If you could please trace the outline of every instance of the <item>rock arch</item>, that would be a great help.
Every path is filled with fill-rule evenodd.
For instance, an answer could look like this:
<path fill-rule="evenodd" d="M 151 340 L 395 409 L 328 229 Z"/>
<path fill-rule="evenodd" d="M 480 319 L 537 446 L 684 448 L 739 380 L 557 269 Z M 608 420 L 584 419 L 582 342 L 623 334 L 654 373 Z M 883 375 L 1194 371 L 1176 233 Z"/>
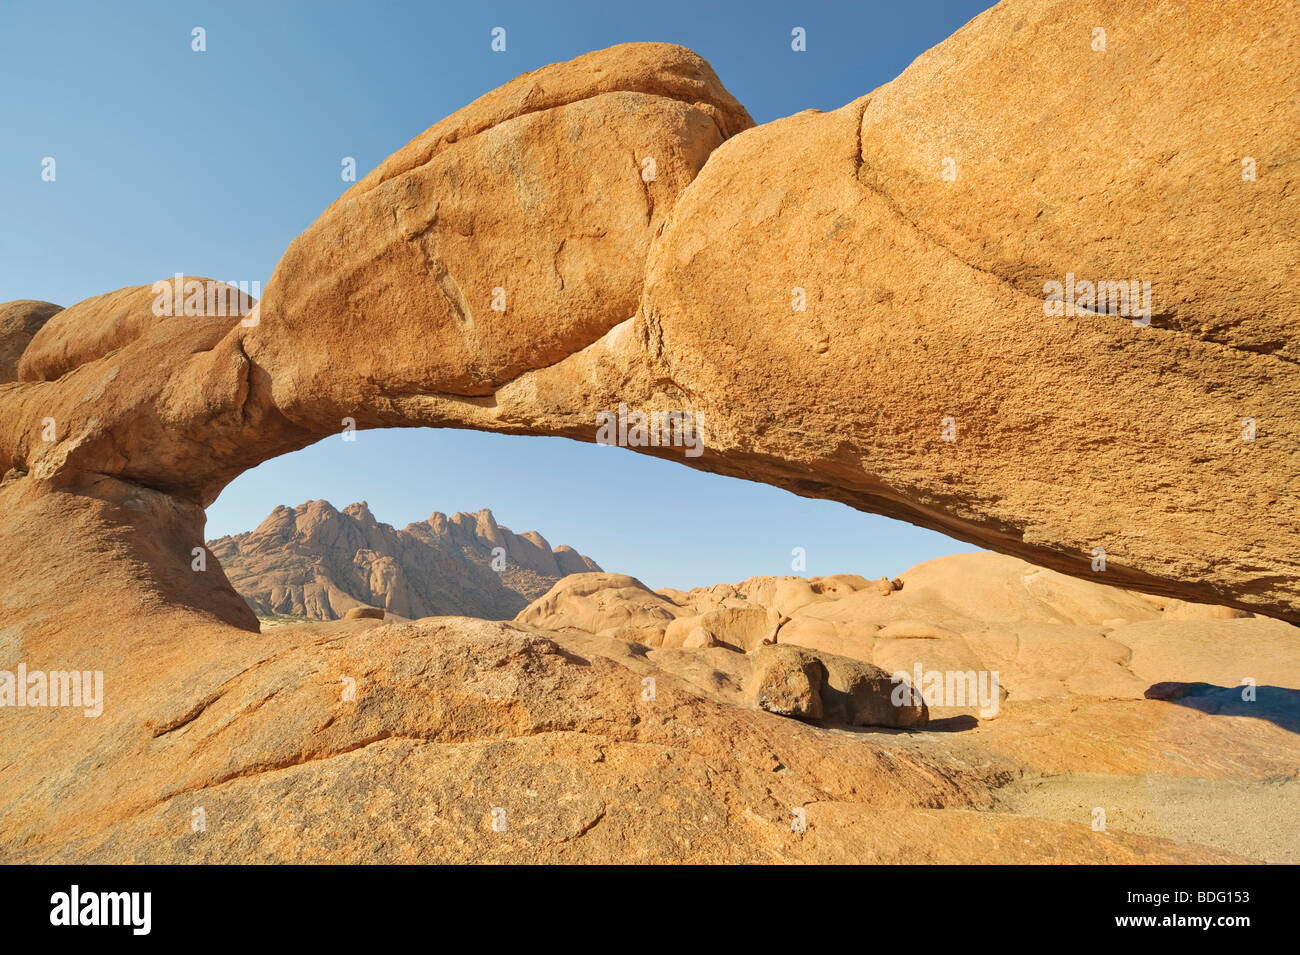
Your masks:
<path fill-rule="evenodd" d="M 1216 5 L 1197 2 L 1184 20 L 1160 22 L 1161 47 L 1098 60 L 1082 15 L 1067 3 L 1003 3 L 919 59 L 894 82 L 832 113 L 809 111 L 758 127 L 698 55 L 667 44 L 626 44 L 524 75 L 435 125 L 345 193 L 290 246 L 250 316 L 157 317 L 149 285 L 91 299 L 46 317 L 0 324 L 23 344 L 15 381 L 0 384 L 0 556 L 13 574 L 2 616 L 23 633 L 57 639 L 65 614 L 148 618 L 182 628 L 213 617 L 249 630 L 257 623 L 218 570 L 191 572 L 191 548 L 202 545 L 203 509 L 242 470 L 339 431 L 345 417 L 364 427 L 439 426 L 595 440 L 597 414 L 619 406 L 702 414 L 708 450 L 697 458 L 663 447 L 639 450 L 902 519 L 1069 573 L 1092 576 L 1092 548 L 1105 548 L 1107 583 L 1300 621 L 1297 563 L 1297 308 L 1287 286 L 1300 261 L 1295 173 L 1283 161 L 1293 147 L 1300 79 L 1284 70 L 1300 24 L 1256 7 L 1210 29 Z M 1046 316 L 1040 288 L 1069 274 L 1152 282 L 1157 306 L 1149 328 L 1109 315 Z M 1233 74 L 1207 46 L 1231 42 L 1262 70 Z M 1262 174 L 1247 184 L 1237 174 L 1241 149 L 1252 150 Z M 1134 37 L 1157 12 L 1126 13 Z M 955 419 L 956 441 L 940 436 L 944 417 Z M 1243 418 L 1257 421 L 1255 440 L 1242 440 Z M 944 158 L 956 158 L 957 178 L 943 179 Z M 805 308 L 792 308 L 792 288 L 805 289 Z"/>

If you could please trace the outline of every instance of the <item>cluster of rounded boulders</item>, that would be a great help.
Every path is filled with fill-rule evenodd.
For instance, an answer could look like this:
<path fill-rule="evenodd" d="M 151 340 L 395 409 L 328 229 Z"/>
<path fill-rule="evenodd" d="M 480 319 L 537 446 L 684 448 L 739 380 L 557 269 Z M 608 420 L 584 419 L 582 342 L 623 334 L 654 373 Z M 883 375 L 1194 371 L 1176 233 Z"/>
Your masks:
<path fill-rule="evenodd" d="M 517 623 L 545 630 L 580 631 L 664 651 L 719 651 L 710 657 L 710 666 L 733 670 L 744 689 L 744 702 L 773 713 L 832 724 L 908 728 L 924 725 L 929 715 L 921 698 L 901 698 L 894 691 L 901 682 L 870 662 L 816 649 L 778 642 L 790 616 L 759 601 L 782 601 L 797 612 L 799 608 L 878 588 L 854 574 L 822 578 L 754 578 L 735 586 L 722 585 L 686 592 L 676 591 L 652 592 L 634 578 L 608 573 L 587 573 L 564 578 L 516 617 Z M 791 604 L 792 595 L 807 595 L 803 603 Z"/>
<path fill-rule="evenodd" d="M 1152 681 L 1177 672 L 1235 687 L 1252 671 L 1269 672 L 1286 685 L 1300 677 L 1300 669 L 1275 659 L 1268 647 L 1289 646 L 1296 637 L 1295 626 L 1234 609 L 1149 596 L 1059 574 L 1001 554 L 976 553 L 945 556 L 913 567 L 883 587 L 854 574 L 807 578 L 766 576 L 690 590 L 650 591 L 631 578 L 605 574 L 574 575 L 518 615 L 515 622 L 542 630 L 590 634 L 601 647 L 616 641 L 678 670 L 704 692 L 726 688 L 722 698 L 806 719 L 846 724 L 909 726 L 897 706 L 925 703 L 929 718 L 997 720 L 1003 702 L 1095 696 L 1139 700 Z M 809 659 L 821 660 L 825 674 L 810 668 Z M 586 593 L 581 601 L 561 595 Z"/>

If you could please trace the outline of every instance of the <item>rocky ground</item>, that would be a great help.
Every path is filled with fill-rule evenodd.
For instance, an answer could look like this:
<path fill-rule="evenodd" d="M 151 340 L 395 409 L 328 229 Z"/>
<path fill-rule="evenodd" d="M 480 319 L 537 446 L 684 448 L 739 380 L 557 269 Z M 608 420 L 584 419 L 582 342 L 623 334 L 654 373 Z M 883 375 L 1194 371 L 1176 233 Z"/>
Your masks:
<path fill-rule="evenodd" d="M 464 861 L 1187 862 L 1300 859 L 1295 817 L 1300 760 L 1292 625 L 1117 591 L 992 554 L 943 557 L 882 584 L 855 578 L 762 578 L 705 590 L 655 593 L 618 574 L 567 577 L 510 623 L 447 616 L 393 624 L 364 620 L 281 626 L 256 636 L 209 624 L 178 640 L 142 633 L 106 669 L 106 707 L 96 720 L 61 710 L 11 711 L 0 803 L 0 850 L 7 861 L 303 862 Z M 752 698 L 757 660 L 767 648 L 799 645 L 831 661 L 843 652 L 896 669 L 966 667 L 998 669 L 1006 695 L 990 719 L 963 709 L 931 708 L 928 724 L 908 729 L 838 725 L 769 713 Z M 1247 676 L 1259 685 L 1257 700 L 1243 703 L 1238 685 Z M 770 635 L 751 625 L 758 614 L 778 622 Z M 1096 808 L 1105 809 L 1105 829 L 1093 828 Z"/>

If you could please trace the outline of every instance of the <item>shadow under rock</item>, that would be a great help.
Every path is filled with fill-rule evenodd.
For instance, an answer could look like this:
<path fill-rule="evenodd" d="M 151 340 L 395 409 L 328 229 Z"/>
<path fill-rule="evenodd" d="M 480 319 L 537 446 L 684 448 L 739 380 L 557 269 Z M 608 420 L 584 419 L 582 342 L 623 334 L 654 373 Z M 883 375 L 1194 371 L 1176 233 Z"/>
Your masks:
<path fill-rule="evenodd" d="M 1253 686 L 1253 699 L 1243 699 L 1247 686 L 1222 687 L 1207 683 L 1162 682 L 1153 685 L 1145 691 L 1145 697 L 1187 707 L 1210 715 L 1251 717 L 1268 721 L 1292 733 L 1300 733 L 1300 690 L 1271 686 Z"/>

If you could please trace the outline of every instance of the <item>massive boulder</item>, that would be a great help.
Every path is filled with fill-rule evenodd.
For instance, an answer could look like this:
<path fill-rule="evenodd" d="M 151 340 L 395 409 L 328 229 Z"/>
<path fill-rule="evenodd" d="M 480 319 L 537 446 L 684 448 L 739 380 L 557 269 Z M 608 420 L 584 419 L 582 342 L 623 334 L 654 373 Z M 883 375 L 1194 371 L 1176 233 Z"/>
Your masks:
<path fill-rule="evenodd" d="M 627 44 L 523 75 L 431 128 L 340 197 L 284 254 L 261 304 L 262 328 L 247 339 L 251 360 L 270 371 L 275 404 L 293 418 L 335 431 L 343 415 L 367 425 L 410 423 L 388 411 L 387 403 L 428 396 L 481 400 L 530 370 L 556 363 L 598 339 L 637 311 L 648 250 L 679 196 L 723 140 L 753 123 L 703 60 L 682 48 L 661 44 Z"/>
<path fill-rule="evenodd" d="M 632 44 L 594 53 L 520 77 L 437 125 L 347 193 L 290 247 L 260 302 L 250 308 L 158 316 L 153 285 L 133 287 L 78 303 L 28 343 L 18 384 L 0 385 L 1 553 L 46 569 L 46 599 L 12 605 L 14 616 L 49 634 L 58 632 L 58 616 L 78 614 L 81 598 L 102 611 L 155 599 L 254 630 L 257 621 L 234 595 L 219 568 L 200 577 L 191 570 L 192 551 L 203 545 L 202 511 L 235 476 L 262 461 L 349 427 L 455 423 L 437 406 L 490 410 L 492 386 L 578 350 L 635 312 L 650 242 L 678 197 L 720 141 L 753 123 L 704 61 L 690 51 L 662 44 Z M 81 582 L 87 564 L 45 559 L 30 550 L 33 539 L 57 550 L 87 547 L 105 564 L 98 578 L 106 592 L 93 599 Z M 49 515 L 84 511 L 80 538 L 44 527 Z M 562 573 L 591 571 L 580 555 L 562 546 L 549 554 Z M 93 542 L 126 539 L 143 559 L 127 562 Z M 169 512 L 162 530 L 119 504 Z M 517 541 L 515 556 L 543 560 L 540 543 Z"/>
<path fill-rule="evenodd" d="M 639 318 L 604 360 L 619 367 L 636 366 L 650 353 L 708 424 L 708 453 L 716 468 L 905 519 L 1061 570 L 1168 595 L 1221 601 L 1297 620 L 1296 513 L 1300 452 L 1300 375 L 1295 353 L 1300 308 L 1280 291 L 1300 276 L 1299 201 L 1287 160 L 1300 114 L 1300 78 L 1266 66 L 1289 61 L 1300 21 L 1281 6 L 1258 5 L 1226 19 L 1217 3 L 1191 3 L 1189 15 L 1170 20 L 1155 5 L 1126 12 L 1112 27 L 1105 53 L 1091 50 L 1094 11 L 1067 2 L 1002 3 L 919 60 L 892 84 L 832 113 L 806 112 L 747 131 L 721 146 L 675 208 L 651 254 Z M 1081 279 L 1150 281 L 1155 306 L 1149 326 L 1109 314 L 1047 315 L 1044 285 Z M 1236 85 L 1237 61 L 1216 63 L 1219 44 L 1249 51 L 1250 78 Z M 1253 157 L 1259 178 L 1243 181 L 1242 157 Z M 956 181 L 944 179 L 944 158 L 956 158 Z"/>

